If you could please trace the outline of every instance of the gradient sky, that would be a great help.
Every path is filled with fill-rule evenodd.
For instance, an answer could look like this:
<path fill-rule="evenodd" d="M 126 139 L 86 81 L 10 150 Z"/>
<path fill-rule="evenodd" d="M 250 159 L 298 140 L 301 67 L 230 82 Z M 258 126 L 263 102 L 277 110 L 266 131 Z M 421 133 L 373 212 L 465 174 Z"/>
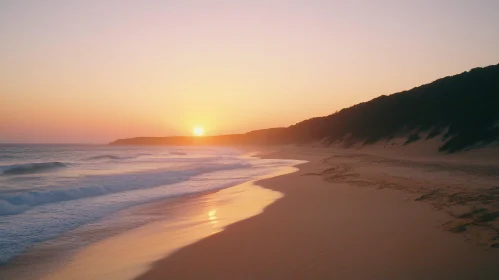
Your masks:
<path fill-rule="evenodd" d="M 290 125 L 308 118 L 330 114 L 335 111 L 378 96 L 412 88 L 444 76 L 460 73 L 475 67 L 499 63 L 499 0 L 359 1 L 275 1 L 269 0 L 229 1 L 189 0 L 167 1 L 143 1 L 0 0 L 0 142 L 107 142 L 119 137 L 189 135 L 194 126 L 204 126 L 208 134 L 244 132 L 255 129 Z"/>

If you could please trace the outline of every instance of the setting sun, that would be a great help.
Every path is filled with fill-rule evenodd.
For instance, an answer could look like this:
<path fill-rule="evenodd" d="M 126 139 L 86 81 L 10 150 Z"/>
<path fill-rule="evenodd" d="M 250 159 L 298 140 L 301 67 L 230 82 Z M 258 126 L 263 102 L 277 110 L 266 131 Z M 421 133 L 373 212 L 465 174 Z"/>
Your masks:
<path fill-rule="evenodd" d="M 499 279 L 499 0 L 294 0 L 166 0 L 162 1 L 64 0 L 0 0 L 0 279 L 84 280 L 89 279 L 369 279 Z M 98 232 L 99 242 L 87 242 L 89 234 Z"/>
<path fill-rule="evenodd" d="M 203 136 L 204 134 L 204 128 L 200 127 L 195 127 L 193 130 L 193 134 L 196 136 Z"/>

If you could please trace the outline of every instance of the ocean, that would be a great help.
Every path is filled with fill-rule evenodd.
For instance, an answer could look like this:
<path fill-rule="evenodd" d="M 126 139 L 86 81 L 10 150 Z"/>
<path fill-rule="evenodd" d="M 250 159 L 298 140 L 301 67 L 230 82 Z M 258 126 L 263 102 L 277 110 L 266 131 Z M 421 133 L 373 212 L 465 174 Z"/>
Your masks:
<path fill-rule="evenodd" d="M 48 240 L 52 240 L 72 230 L 96 222 L 117 212 L 137 205 L 224 189 L 275 172 L 280 168 L 294 165 L 297 161 L 289 160 L 258 159 L 236 149 L 216 147 L 135 147 L 96 145 L 0 145 L 0 264 L 4 264 L 38 244 Z M 129 221 L 131 226 L 137 221 Z M 77 248 L 80 244 L 71 244 Z"/>

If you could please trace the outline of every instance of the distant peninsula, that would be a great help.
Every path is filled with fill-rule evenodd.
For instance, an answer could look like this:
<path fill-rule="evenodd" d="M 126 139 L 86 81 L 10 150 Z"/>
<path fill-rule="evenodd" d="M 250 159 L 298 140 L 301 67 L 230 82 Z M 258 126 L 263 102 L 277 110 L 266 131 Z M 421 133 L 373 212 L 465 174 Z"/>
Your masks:
<path fill-rule="evenodd" d="M 381 141 L 388 141 L 396 137 L 405 137 L 404 145 L 435 138 L 441 139 L 440 152 L 452 153 L 469 148 L 491 144 L 499 140 L 499 64 L 481 68 L 476 68 L 460 74 L 439 79 L 433 82 L 405 91 L 379 97 L 344 109 L 328 116 L 309 119 L 288 127 L 258 130 L 242 134 L 196 137 L 183 136 L 167 137 L 141 137 L 122 139 L 111 142 L 110 145 L 272 145 L 320 143 L 325 146 L 339 143 L 345 148 L 368 145 Z"/>

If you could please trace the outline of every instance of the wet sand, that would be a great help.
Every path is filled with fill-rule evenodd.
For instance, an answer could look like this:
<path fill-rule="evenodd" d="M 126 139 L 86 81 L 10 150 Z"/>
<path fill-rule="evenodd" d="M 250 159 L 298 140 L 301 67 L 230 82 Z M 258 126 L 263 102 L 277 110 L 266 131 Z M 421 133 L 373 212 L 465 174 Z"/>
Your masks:
<path fill-rule="evenodd" d="M 497 279 L 499 272 L 499 249 L 494 249 L 497 236 L 493 234 L 496 227 L 494 184 L 498 183 L 495 165 L 471 165 L 461 162 L 429 161 L 421 159 L 408 160 L 355 153 L 340 154 L 330 149 L 289 148 L 281 152 L 271 153 L 267 157 L 304 159 L 310 162 L 300 165 L 298 172 L 259 181 L 258 185 L 283 193 L 284 197 L 267 207 L 264 213 L 228 226 L 225 230 L 194 243 L 152 264 L 151 269 L 137 279 Z M 461 229 L 448 224 L 464 217 L 472 219 L 476 213 L 478 221 L 470 221 Z M 465 192 L 457 202 L 449 198 L 454 194 Z M 472 211 L 487 208 L 485 217 Z M 488 196 L 473 195 L 481 191 L 487 192 Z M 461 207 L 462 214 L 452 213 Z"/>
<path fill-rule="evenodd" d="M 94 235 L 103 230 L 108 232 L 110 224 L 119 224 L 124 220 L 150 221 L 132 229 L 118 231 L 111 236 L 102 240 L 88 245 L 62 260 L 57 258 L 44 267 L 45 271 L 32 271 L 34 257 L 40 259 L 40 250 L 32 250 L 29 256 L 24 256 L 24 261 L 18 261 L 7 270 L 0 271 L 0 280 L 4 276 L 10 279 L 78 280 L 95 279 L 117 280 L 132 279 L 148 270 L 150 264 L 189 244 L 221 231 L 228 225 L 241 220 L 261 213 L 264 208 L 282 197 L 281 193 L 255 185 L 253 180 L 227 189 L 143 205 L 124 210 L 109 218 L 110 221 L 103 223 L 107 227 L 86 226 L 67 235 L 84 237 L 90 235 Z M 67 242 L 62 243 L 59 238 L 50 248 L 44 244 L 45 256 L 53 255 L 59 246 L 68 246 Z M 260 178 L 265 178 L 297 171 L 295 167 L 284 167 L 276 172 Z"/>

